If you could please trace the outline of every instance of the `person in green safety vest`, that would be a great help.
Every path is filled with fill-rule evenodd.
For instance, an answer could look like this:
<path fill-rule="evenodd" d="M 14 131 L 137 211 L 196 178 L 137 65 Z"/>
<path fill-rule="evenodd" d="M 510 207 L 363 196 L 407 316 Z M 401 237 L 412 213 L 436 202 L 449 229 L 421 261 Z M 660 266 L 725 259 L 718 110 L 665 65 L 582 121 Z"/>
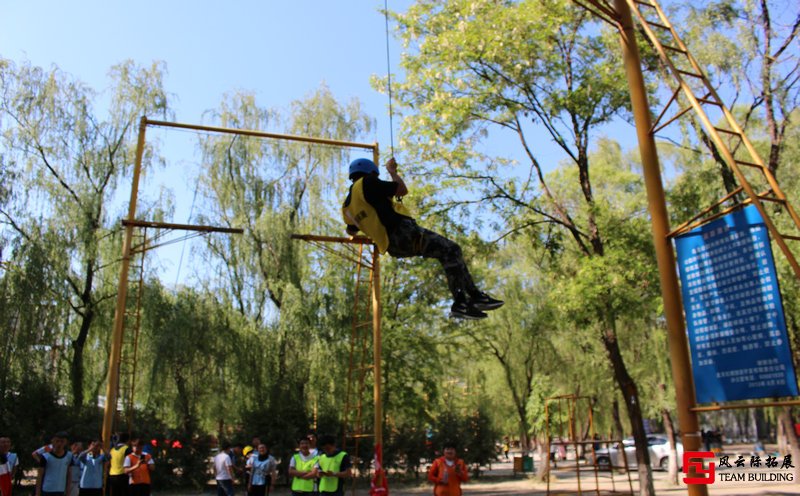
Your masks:
<path fill-rule="evenodd" d="M 292 496 L 298 496 L 311 495 L 315 494 L 315 490 L 316 480 L 319 472 L 317 467 L 319 459 L 319 455 L 310 451 L 310 444 L 308 438 L 304 437 L 299 439 L 298 444 L 298 451 L 290 458 L 288 475 L 293 478 L 291 485 Z"/>
<path fill-rule="evenodd" d="M 317 465 L 320 478 L 319 487 L 319 494 L 322 496 L 344 496 L 344 480 L 352 476 L 350 456 L 345 452 L 337 448 L 334 436 L 327 435 L 320 438 L 320 445 L 322 449 L 322 453 L 319 458 Z"/>

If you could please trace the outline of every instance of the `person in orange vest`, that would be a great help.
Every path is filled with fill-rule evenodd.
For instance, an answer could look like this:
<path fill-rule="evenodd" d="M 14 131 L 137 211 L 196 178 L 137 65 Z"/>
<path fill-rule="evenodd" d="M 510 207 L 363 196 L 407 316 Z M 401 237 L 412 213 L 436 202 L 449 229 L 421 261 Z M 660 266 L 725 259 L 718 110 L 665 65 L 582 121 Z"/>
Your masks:
<path fill-rule="evenodd" d="M 455 445 L 452 442 L 444 445 L 443 456 L 435 459 L 428 473 L 428 480 L 434 484 L 434 496 L 462 496 L 461 484 L 469 479 L 467 467 L 462 459 L 457 458 Z"/>
<path fill-rule="evenodd" d="M 129 496 L 149 496 L 151 488 L 151 478 L 150 473 L 154 468 L 154 462 L 152 456 L 143 452 L 143 441 L 137 438 L 132 441 L 133 448 L 133 452 L 126 456 L 124 463 L 124 471 L 129 477 Z"/>
<path fill-rule="evenodd" d="M 486 311 L 497 309 L 505 303 L 479 290 L 475 284 L 464 260 L 461 248 L 457 243 L 439 234 L 419 226 L 402 204 L 392 199 L 404 197 L 408 192 L 408 188 L 397 171 L 397 164 L 393 157 L 384 165 L 392 181 L 379 180 L 379 169 L 370 159 L 360 158 L 352 161 L 349 167 L 349 178 L 353 183 L 342 207 L 342 211 L 348 234 L 354 235 L 361 231 L 376 245 L 381 253 L 387 252 L 395 258 L 414 257 L 435 258 L 441 263 L 454 301 L 451 307 L 450 317 L 469 319 L 482 319 L 487 317 Z"/>

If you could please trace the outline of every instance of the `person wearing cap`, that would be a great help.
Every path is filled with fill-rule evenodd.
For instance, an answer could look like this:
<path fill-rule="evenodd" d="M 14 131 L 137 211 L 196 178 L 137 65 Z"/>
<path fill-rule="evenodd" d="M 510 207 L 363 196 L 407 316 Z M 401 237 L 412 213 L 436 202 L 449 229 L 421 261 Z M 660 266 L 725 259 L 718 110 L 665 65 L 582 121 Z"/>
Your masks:
<path fill-rule="evenodd" d="M 379 169 L 372 160 L 360 158 L 352 161 L 349 167 L 349 177 L 352 183 L 342 208 L 348 234 L 356 235 L 360 230 L 376 245 L 381 253 L 387 252 L 397 258 L 418 256 L 437 259 L 443 267 L 454 302 L 451 307 L 451 317 L 470 319 L 481 319 L 487 317 L 486 311 L 501 307 L 505 303 L 479 290 L 475 284 L 464 260 L 460 246 L 455 242 L 439 234 L 419 226 L 399 201 L 392 201 L 406 195 L 409 189 L 398 173 L 396 159 L 392 158 L 384 165 L 392 181 L 384 181 L 379 178 Z"/>

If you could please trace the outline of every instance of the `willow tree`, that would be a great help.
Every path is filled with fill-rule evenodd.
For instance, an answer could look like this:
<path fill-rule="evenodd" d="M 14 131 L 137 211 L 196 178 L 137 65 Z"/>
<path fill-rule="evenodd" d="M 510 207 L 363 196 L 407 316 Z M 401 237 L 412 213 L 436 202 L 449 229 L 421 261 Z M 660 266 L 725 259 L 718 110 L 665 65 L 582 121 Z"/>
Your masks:
<path fill-rule="evenodd" d="M 266 402 L 272 405 L 303 404 L 311 389 L 322 386 L 308 383 L 314 358 L 309 355 L 318 339 L 346 340 L 344 311 L 348 310 L 345 296 L 349 273 L 341 271 L 337 261 L 322 259 L 301 242 L 290 239 L 292 233 L 340 234 L 339 196 L 343 190 L 350 150 L 344 148 L 271 139 L 222 136 L 206 136 L 200 142 L 204 172 L 200 179 L 202 192 L 208 205 L 201 220 L 216 225 L 244 227 L 244 235 L 208 239 L 207 253 L 218 275 L 212 286 L 250 323 L 252 332 L 265 334 L 270 347 L 262 351 L 268 377 Z M 228 95 L 211 115 L 217 125 L 350 141 L 361 141 L 372 125 L 355 100 L 345 104 L 339 103 L 327 88 L 323 87 L 306 98 L 292 103 L 288 113 L 260 107 L 250 92 Z"/>
<path fill-rule="evenodd" d="M 155 63 L 148 67 L 139 67 L 129 60 L 111 68 L 109 92 L 101 94 L 56 68 L 48 70 L 24 64 L 16 65 L 6 60 L 0 60 L 0 124 L 2 132 L 4 162 L 16 176 L 15 193 L 0 211 L 6 226 L 18 237 L 46 253 L 44 262 L 49 270 L 57 274 L 56 284 L 65 286 L 66 292 L 52 286 L 50 293 L 68 305 L 71 311 L 66 328 L 72 354 L 70 372 L 72 400 L 75 407 L 83 407 L 85 380 L 84 352 L 99 313 L 110 310 L 107 305 L 115 296 L 114 283 L 115 273 L 106 268 L 115 261 L 104 256 L 104 244 L 110 241 L 109 234 L 116 228 L 107 208 L 117 190 L 118 180 L 131 171 L 136 144 L 135 125 L 141 115 L 165 114 L 168 100 L 162 84 L 164 66 Z M 100 97 L 108 97 L 108 106 L 98 111 L 92 104 Z"/>
<path fill-rule="evenodd" d="M 616 39 L 591 24 L 588 13 L 562 1 L 446 1 L 422 0 L 396 18 L 404 43 L 413 49 L 402 61 L 407 76 L 398 93 L 406 109 L 403 144 L 418 152 L 418 160 L 435 164 L 426 168 L 454 193 L 444 201 L 463 203 L 467 188 L 475 194 L 471 200 L 483 208 L 494 208 L 497 229 L 502 233 L 524 231 L 534 243 L 571 244 L 570 249 L 580 255 L 580 269 L 573 274 L 589 283 L 603 282 L 595 277 L 620 260 L 609 248 L 615 232 L 602 230 L 597 218 L 600 207 L 595 195 L 589 149 L 592 132 L 625 112 L 629 99 Z M 654 494 L 639 391 L 625 363 L 619 342 L 616 285 L 585 292 L 585 313 L 604 348 L 625 403 L 635 439 L 643 494 Z M 546 138 L 555 143 L 574 172 L 573 178 L 581 195 L 572 202 L 560 196 L 549 184 L 545 171 L 553 166 L 537 144 Z M 488 134 L 511 136 L 528 166 L 523 171 L 503 153 L 478 152 L 479 145 Z"/>

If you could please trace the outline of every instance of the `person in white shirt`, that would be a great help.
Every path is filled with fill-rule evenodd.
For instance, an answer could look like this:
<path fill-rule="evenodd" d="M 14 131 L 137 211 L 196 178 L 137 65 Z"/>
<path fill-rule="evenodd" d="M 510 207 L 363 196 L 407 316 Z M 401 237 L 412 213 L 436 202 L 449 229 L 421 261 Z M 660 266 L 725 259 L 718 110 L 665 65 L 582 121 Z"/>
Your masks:
<path fill-rule="evenodd" d="M 249 469 L 248 492 L 249 496 L 265 496 L 273 491 L 277 473 L 277 463 L 274 457 L 269 454 L 268 446 L 264 443 L 259 443 L 256 454 L 248 458 L 247 465 Z"/>
<path fill-rule="evenodd" d="M 291 486 L 292 496 L 310 496 L 318 494 L 318 477 L 319 473 L 317 466 L 319 455 L 310 452 L 310 447 L 309 438 L 301 438 L 298 442 L 298 451 L 290 458 L 289 465 L 288 474 L 292 479 Z"/>
<path fill-rule="evenodd" d="M 230 453 L 231 448 L 230 444 L 225 444 L 220 452 L 215 456 L 213 460 L 215 472 L 215 477 L 217 485 L 217 492 L 218 496 L 234 496 L 234 468 Z"/>

